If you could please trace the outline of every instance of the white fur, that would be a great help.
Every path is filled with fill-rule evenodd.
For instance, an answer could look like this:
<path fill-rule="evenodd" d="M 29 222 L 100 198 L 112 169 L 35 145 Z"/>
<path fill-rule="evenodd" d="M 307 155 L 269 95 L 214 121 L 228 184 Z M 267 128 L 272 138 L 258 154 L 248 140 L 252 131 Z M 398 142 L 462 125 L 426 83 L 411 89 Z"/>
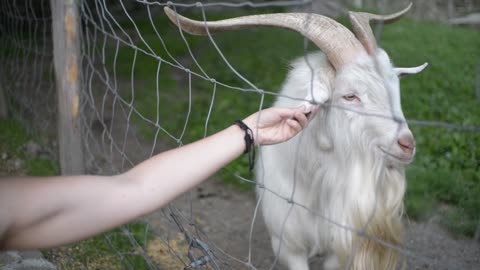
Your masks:
<path fill-rule="evenodd" d="M 281 262 L 289 266 L 291 270 L 308 270 L 308 258 L 317 254 L 327 254 L 325 269 L 344 269 L 351 263 L 351 269 L 395 269 L 398 254 L 368 238 L 360 237 L 346 227 L 360 230 L 368 223 L 366 232 L 395 245 L 402 245 L 402 227 L 401 220 L 405 187 L 404 165 L 410 162 L 414 155 L 405 154 L 397 143 L 398 136 L 412 136 L 407 124 L 391 120 L 405 121 L 400 104 L 399 79 L 386 53 L 381 49 L 374 55 L 360 54 L 355 62 L 335 71 L 323 53 L 308 54 L 308 65 L 304 57 L 294 61 L 280 94 L 298 98 L 308 97 L 327 105 L 321 107 L 304 131 L 292 140 L 282 144 L 262 147 L 256 167 L 257 181 L 273 192 L 265 191 L 260 186 L 256 191 L 261 202 L 264 219 L 272 238 L 272 245 Z M 274 106 L 281 107 L 298 106 L 302 101 L 279 97 Z M 357 95 L 361 102 L 347 100 L 342 97 L 353 94 Z M 380 115 L 384 117 L 367 116 L 361 113 Z M 292 199 L 294 204 L 277 195 Z M 331 220 L 343 226 L 336 225 L 327 220 Z M 357 246 L 356 253 L 351 251 Z"/>

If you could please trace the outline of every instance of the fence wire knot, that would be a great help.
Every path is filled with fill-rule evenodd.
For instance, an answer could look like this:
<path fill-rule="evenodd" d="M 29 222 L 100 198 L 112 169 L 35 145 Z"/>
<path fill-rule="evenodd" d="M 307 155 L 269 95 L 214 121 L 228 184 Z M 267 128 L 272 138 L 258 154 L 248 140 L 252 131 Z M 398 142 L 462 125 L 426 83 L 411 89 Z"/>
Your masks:
<path fill-rule="evenodd" d="M 184 236 L 185 240 L 188 244 L 188 249 L 187 256 L 190 260 L 190 264 L 183 269 L 197 269 L 202 266 L 206 266 L 207 264 L 216 270 L 220 270 L 214 261 L 213 254 L 210 250 L 207 244 L 201 240 L 195 237 L 190 235 L 190 234 L 183 226 L 179 221 L 177 217 L 173 212 L 170 215 L 181 232 Z M 197 257 L 193 254 L 195 250 L 198 250 L 204 254 L 203 256 Z"/>

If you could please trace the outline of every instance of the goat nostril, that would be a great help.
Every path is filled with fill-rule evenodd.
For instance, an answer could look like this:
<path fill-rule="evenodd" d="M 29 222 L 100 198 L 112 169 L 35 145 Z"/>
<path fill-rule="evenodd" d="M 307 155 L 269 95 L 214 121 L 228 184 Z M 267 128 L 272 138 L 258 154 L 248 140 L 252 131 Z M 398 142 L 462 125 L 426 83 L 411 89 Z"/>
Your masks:
<path fill-rule="evenodd" d="M 410 154 L 412 153 L 415 147 L 415 139 L 414 141 L 413 137 L 407 136 L 406 137 L 402 137 L 398 139 L 398 143 L 403 152 Z"/>

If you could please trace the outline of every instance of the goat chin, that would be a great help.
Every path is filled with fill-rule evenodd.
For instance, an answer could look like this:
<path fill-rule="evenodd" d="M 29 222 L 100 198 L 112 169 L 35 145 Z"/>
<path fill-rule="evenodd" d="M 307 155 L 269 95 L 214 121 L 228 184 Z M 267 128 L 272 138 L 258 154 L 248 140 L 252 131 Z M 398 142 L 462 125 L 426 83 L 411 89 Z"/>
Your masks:
<path fill-rule="evenodd" d="M 280 261 L 293 270 L 308 270 L 308 258 L 317 254 L 325 254 L 327 258 L 324 265 L 325 269 L 384 270 L 394 269 L 403 264 L 398 252 L 385 245 L 402 246 L 403 234 L 402 216 L 403 212 L 403 198 L 405 190 L 405 178 L 403 165 L 387 168 L 381 155 L 353 149 L 348 153 L 336 153 L 334 143 L 321 133 L 327 128 L 322 120 L 327 112 L 320 110 L 305 130 L 298 136 L 283 144 L 262 147 L 256 168 L 257 181 L 268 189 L 257 188 L 257 195 L 261 203 L 264 219 L 271 236 L 274 253 L 278 254 Z M 304 96 L 311 82 L 311 67 L 298 61 L 292 65 L 294 69 L 284 85 L 282 94 L 300 97 Z M 331 85 L 335 73 L 322 53 L 309 55 L 309 59 L 315 74 L 324 74 L 322 78 L 314 78 L 313 84 Z M 277 101 L 276 106 L 293 106 L 292 101 L 286 99 Z"/>

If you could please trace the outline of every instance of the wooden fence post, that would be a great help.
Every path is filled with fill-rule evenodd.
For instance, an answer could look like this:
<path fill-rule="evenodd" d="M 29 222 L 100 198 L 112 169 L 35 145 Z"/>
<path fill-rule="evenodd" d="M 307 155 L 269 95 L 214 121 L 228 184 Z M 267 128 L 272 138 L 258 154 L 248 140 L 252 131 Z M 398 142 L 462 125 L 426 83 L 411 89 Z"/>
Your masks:
<path fill-rule="evenodd" d="M 58 120 L 57 125 L 58 131 L 59 153 L 61 172 L 64 175 L 80 174 L 84 173 L 82 141 L 81 136 L 80 109 L 80 74 L 81 70 L 80 63 L 80 39 L 79 35 L 80 27 L 80 18 L 78 12 L 78 2 L 82 0 L 51 0 L 52 28 L 54 62 L 55 70 L 57 95 L 58 99 Z"/>

